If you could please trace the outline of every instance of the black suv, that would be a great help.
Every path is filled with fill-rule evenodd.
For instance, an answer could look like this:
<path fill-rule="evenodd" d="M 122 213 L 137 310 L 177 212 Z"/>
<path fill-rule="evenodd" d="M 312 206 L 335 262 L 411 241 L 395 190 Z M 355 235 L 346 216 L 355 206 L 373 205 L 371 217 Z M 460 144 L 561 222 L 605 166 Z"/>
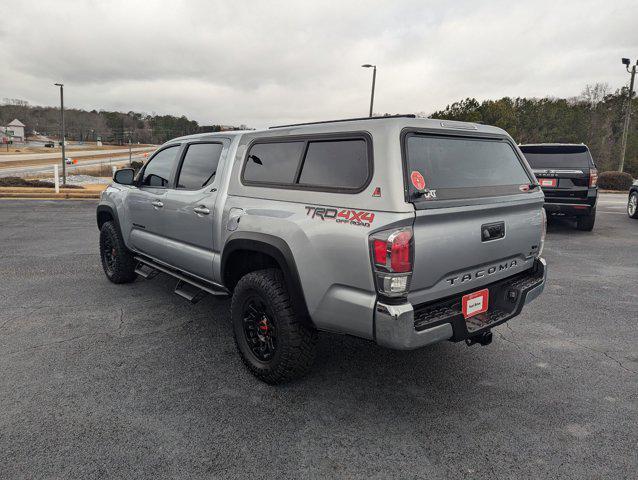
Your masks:
<path fill-rule="evenodd" d="M 529 144 L 519 146 L 533 170 L 545 195 L 545 209 L 548 215 L 556 215 L 576 218 L 578 230 L 591 231 L 594 226 L 598 194 L 597 183 L 598 173 L 588 147 L 583 144 Z"/>

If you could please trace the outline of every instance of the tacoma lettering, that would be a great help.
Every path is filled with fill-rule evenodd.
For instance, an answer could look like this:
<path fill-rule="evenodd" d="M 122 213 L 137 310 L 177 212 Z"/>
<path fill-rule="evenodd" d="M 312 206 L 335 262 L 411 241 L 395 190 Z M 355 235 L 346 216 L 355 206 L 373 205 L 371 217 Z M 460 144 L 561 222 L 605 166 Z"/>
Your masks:
<path fill-rule="evenodd" d="M 497 271 L 505 271 L 517 266 L 517 260 L 513 260 L 500 264 L 496 266 L 491 266 L 486 270 L 482 269 L 475 272 L 470 273 L 466 273 L 461 276 L 452 277 L 445 279 L 450 285 L 454 285 L 460 283 L 464 283 L 470 281 L 474 279 L 483 277 L 487 275 L 491 275 Z"/>

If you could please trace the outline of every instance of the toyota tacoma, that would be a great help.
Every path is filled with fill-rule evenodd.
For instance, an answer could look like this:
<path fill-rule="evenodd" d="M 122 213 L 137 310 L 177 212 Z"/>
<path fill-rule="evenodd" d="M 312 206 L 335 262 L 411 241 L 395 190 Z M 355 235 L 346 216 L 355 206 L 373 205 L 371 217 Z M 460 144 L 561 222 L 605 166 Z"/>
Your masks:
<path fill-rule="evenodd" d="M 547 270 L 542 254 L 545 232 L 544 195 L 521 151 L 505 131 L 492 126 L 417 118 L 405 115 L 280 126 L 258 131 L 207 133 L 177 138 L 159 147 L 137 174 L 130 168 L 117 171 L 97 206 L 101 261 L 108 280 L 121 284 L 163 273 L 176 278 L 175 293 L 195 303 L 204 293 L 230 298 L 230 317 L 237 349 L 247 369 L 262 381 L 272 384 L 287 382 L 306 373 L 312 365 L 319 331 L 356 336 L 393 349 L 413 349 L 443 341 L 490 344 L 492 328 L 514 317 L 543 291 Z"/>

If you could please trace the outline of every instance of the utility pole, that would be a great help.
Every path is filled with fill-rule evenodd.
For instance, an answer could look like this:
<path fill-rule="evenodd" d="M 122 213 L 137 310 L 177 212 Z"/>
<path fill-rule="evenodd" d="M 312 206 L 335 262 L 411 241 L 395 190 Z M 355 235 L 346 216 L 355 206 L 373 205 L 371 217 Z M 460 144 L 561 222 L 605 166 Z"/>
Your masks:
<path fill-rule="evenodd" d="M 632 66 L 631 70 L 629 69 L 630 59 L 623 57 L 622 61 L 630 75 L 630 84 L 628 94 L 628 98 L 623 129 L 621 145 L 621 156 L 620 160 L 619 171 L 623 173 L 626 152 L 627 140 L 630 121 L 633 94 L 634 82 L 636 71 L 636 65 L 638 65 L 638 61 Z"/>
<path fill-rule="evenodd" d="M 66 186 L 66 167 L 65 144 L 65 134 L 64 113 L 63 90 L 64 85 L 60 83 L 56 83 L 55 86 L 59 86 L 60 88 L 61 115 L 61 136 L 62 158 L 63 185 Z"/>
<path fill-rule="evenodd" d="M 132 166 L 132 162 L 131 145 L 131 140 L 130 133 L 128 138 L 129 156 L 129 167 Z"/>
<path fill-rule="evenodd" d="M 374 95 L 375 91 L 376 73 L 377 68 L 376 65 L 366 64 L 362 65 L 363 68 L 373 68 L 373 76 L 372 80 L 371 97 L 370 104 L 369 117 L 373 117 L 373 111 Z"/>

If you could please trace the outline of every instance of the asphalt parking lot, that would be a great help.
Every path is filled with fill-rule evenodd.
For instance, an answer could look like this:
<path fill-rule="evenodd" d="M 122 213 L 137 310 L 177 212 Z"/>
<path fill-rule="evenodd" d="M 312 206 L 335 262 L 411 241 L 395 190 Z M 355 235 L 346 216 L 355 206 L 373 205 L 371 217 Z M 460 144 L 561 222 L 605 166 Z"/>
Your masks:
<path fill-rule="evenodd" d="M 550 271 L 545 293 L 518 317 L 497 329 L 493 344 L 486 347 L 447 343 L 412 352 L 395 352 L 346 336 L 322 335 L 315 370 L 304 380 L 283 387 L 268 387 L 247 374 L 235 352 L 227 316 L 229 303 L 208 298 L 192 306 L 172 293 L 173 281 L 165 277 L 120 286 L 109 283 L 102 272 L 97 251 L 98 234 L 94 219 L 94 201 L 0 201 L 0 478 L 504 478 L 636 479 L 638 456 L 638 223 L 624 214 L 626 195 L 601 195 L 594 232 L 575 231 L 565 220 L 550 224 L 545 253 Z"/>

